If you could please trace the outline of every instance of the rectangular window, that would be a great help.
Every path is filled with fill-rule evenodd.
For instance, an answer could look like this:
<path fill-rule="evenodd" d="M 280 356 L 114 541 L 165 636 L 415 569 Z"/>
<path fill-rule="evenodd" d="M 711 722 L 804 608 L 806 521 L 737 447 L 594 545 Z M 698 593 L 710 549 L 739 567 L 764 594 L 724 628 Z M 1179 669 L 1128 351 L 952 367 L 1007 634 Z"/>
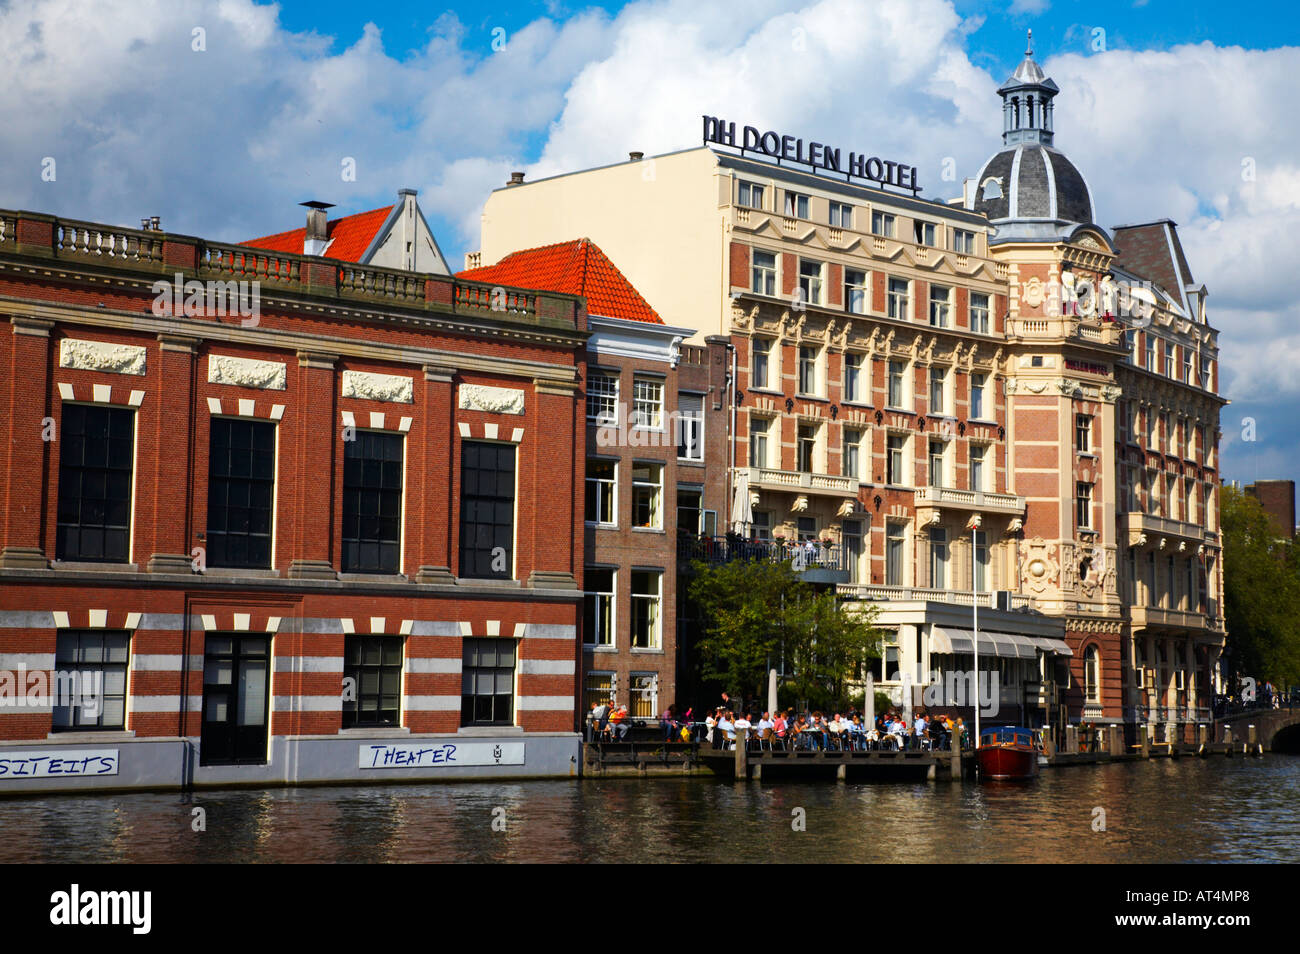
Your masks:
<path fill-rule="evenodd" d="M 982 420 L 986 418 L 986 394 L 987 374 L 974 372 L 970 376 L 970 417 L 975 420 Z"/>
<path fill-rule="evenodd" d="M 342 570 L 348 572 L 399 573 L 400 563 L 404 435 L 367 431 L 356 431 L 352 439 L 344 442 L 343 517 L 342 530 Z"/>
<path fill-rule="evenodd" d="M 634 462 L 633 473 L 632 525 L 639 528 L 650 529 L 662 529 L 662 519 L 661 510 L 663 465 L 658 463 Z"/>
<path fill-rule="evenodd" d="M 1189 385 L 1195 385 L 1195 358 L 1194 354 L 1190 348 L 1184 347 L 1183 352 L 1183 382 Z"/>
<path fill-rule="evenodd" d="M 888 484 L 899 486 L 910 486 L 911 480 L 905 466 L 906 437 L 899 435 L 889 435 L 887 439 L 887 470 L 886 479 Z"/>
<path fill-rule="evenodd" d="M 1124 336 L 1124 343 L 1127 354 L 1125 360 L 1137 367 L 1140 363 L 1140 358 L 1138 348 L 1138 344 L 1137 331 L 1133 329 L 1128 329 L 1123 332 Z"/>
<path fill-rule="evenodd" d="M 1164 375 L 1172 379 L 1176 377 L 1176 369 L 1175 348 L 1172 343 L 1165 342 L 1164 347 Z"/>
<path fill-rule="evenodd" d="M 899 586 L 904 585 L 905 550 L 906 546 L 906 524 L 888 521 L 886 531 L 886 585 Z"/>
<path fill-rule="evenodd" d="M 752 535 L 755 539 L 770 540 L 772 537 L 772 526 L 773 522 L 771 512 L 767 511 L 753 511 Z"/>
<path fill-rule="evenodd" d="M 653 719 L 658 717 L 657 704 L 657 693 L 658 675 L 654 673 L 638 673 L 634 672 L 629 674 L 629 692 L 630 700 L 629 717 L 636 719 Z"/>
<path fill-rule="evenodd" d="M 461 726 L 513 724 L 516 645 L 515 640 L 495 638 L 464 638 L 462 646 L 462 697 Z"/>
<path fill-rule="evenodd" d="M 951 288 L 932 284 L 930 288 L 929 303 L 929 321 L 932 326 L 940 328 L 951 328 Z"/>
<path fill-rule="evenodd" d="M 584 644 L 599 646 L 614 646 L 615 616 L 614 608 L 616 571 L 611 568 L 587 566 L 585 570 L 584 617 Z"/>
<path fill-rule="evenodd" d="M 936 589 L 946 589 L 948 585 L 948 562 L 949 550 L 946 528 L 933 528 L 929 531 L 930 545 L 930 587 Z"/>
<path fill-rule="evenodd" d="M 1076 452 L 1081 453 L 1091 453 L 1092 416 L 1078 413 L 1075 420 L 1075 430 Z"/>
<path fill-rule="evenodd" d="M 799 425 L 797 433 L 797 460 L 796 467 L 800 472 L 809 473 L 814 472 L 816 441 L 816 428 L 811 425 Z"/>
<path fill-rule="evenodd" d="M 945 369 L 932 366 L 929 370 L 929 411 L 931 415 L 943 415 L 947 413 L 946 390 L 946 379 L 947 375 Z"/>
<path fill-rule="evenodd" d="M 600 423 L 614 423 L 617 419 L 617 406 L 619 391 L 619 381 L 616 375 L 593 370 L 588 372 L 588 381 L 586 401 L 587 417 L 589 421 Z"/>
<path fill-rule="evenodd" d="M 211 417 L 206 555 L 208 565 L 216 567 L 267 568 L 271 566 L 271 540 L 275 470 L 275 424 L 265 421 Z"/>
<path fill-rule="evenodd" d="M 860 569 L 861 559 L 863 552 L 863 536 L 862 521 L 858 520 L 844 520 L 842 532 L 843 544 L 844 567 L 850 574 L 850 582 L 859 582 L 861 574 Z"/>
<path fill-rule="evenodd" d="M 787 190 L 784 194 L 784 214 L 788 217 L 805 219 L 809 218 L 809 196 Z"/>
<path fill-rule="evenodd" d="M 986 445 L 973 444 L 969 445 L 970 464 L 970 489 L 974 491 L 984 491 L 986 487 L 986 472 L 985 463 L 988 449 Z"/>
<path fill-rule="evenodd" d="M 644 378 L 639 376 L 634 378 L 634 403 L 632 417 L 630 422 L 633 426 L 652 429 L 662 429 L 662 419 L 664 383 L 659 379 Z"/>
<path fill-rule="evenodd" d="M 946 445 L 944 441 L 938 440 L 930 440 L 928 446 L 928 466 L 929 484 L 933 487 L 946 487 L 945 474 L 945 457 Z"/>
<path fill-rule="evenodd" d="M 969 298 L 970 330 L 975 333 L 990 334 L 989 307 L 989 296 L 984 294 L 971 293 Z"/>
<path fill-rule="evenodd" d="M 702 521 L 702 491 L 696 487 L 685 487 L 678 485 L 676 500 L 677 530 L 695 534 L 703 532 Z"/>
<path fill-rule="evenodd" d="M 1079 529 L 1087 529 L 1092 527 L 1091 517 L 1093 484 L 1078 481 L 1076 485 L 1076 524 Z"/>
<path fill-rule="evenodd" d="M 846 268 L 844 272 L 844 302 L 846 311 L 857 314 L 863 314 L 867 313 L 868 292 L 867 275 L 865 271 Z"/>
<path fill-rule="evenodd" d="M 878 211 L 872 211 L 872 226 L 871 230 L 874 235 L 886 238 L 895 238 L 895 216 L 891 214 Z"/>
<path fill-rule="evenodd" d="M 918 221 L 914 221 L 914 237 L 917 244 L 931 247 L 935 246 L 935 236 L 936 232 L 934 223 Z"/>
<path fill-rule="evenodd" d="M 1154 372 L 1157 370 L 1157 345 L 1155 336 L 1148 331 L 1145 333 L 1146 349 L 1146 361 L 1145 366 L 1146 370 Z"/>
<path fill-rule="evenodd" d="M 704 458 L 703 432 L 704 420 L 703 397 L 697 394 L 680 393 L 678 397 L 678 458 L 685 460 L 702 462 Z"/>
<path fill-rule="evenodd" d="M 975 233 L 959 229 L 953 229 L 953 247 L 954 251 L 960 254 L 973 254 L 975 247 Z"/>
<path fill-rule="evenodd" d="M 649 649 L 661 649 L 661 589 L 662 573 L 658 571 L 632 570 L 631 577 L 632 619 L 631 624 L 632 648 Z"/>
<path fill-rule="evenodd" d="M 907 364 L 901 360 L 892 359 L 888 362 L 887 375 L 887 403 L 890 408 L 905 408 L 907 399 L 906 380 Z"/>
<path fill-rule="evenodd" d="M 125 563 L 129 558 L 129 545 L 134 432 L 134 412 L 127 408 L 65 404 L 62 411 L 62 438 L 59 444 L 59 474 L 56 541 L 56 558 L 60 560 Z"/>
<path fill-rule="evenodd" d="M 200 764 L 204 766 L 222 764 L 265 764 L 267 760 L 267 731 L 270 690 L 270 641 L 268 637 L 210 633 L 205 636 L 204 651 L 203 704 L 200 746 Z"/>
<path fill-rule="evenodd" d="M 460 576 L 468 578 L 513 578 L 513 541 L 515 493 L 516 450 L 513 445 L 482 442 L 462 441 L 460 544 Z"/>
<path fill-rule="evenodd" d="M 861 442 L 861 431 L 854 429 L 845 428 L 843 434 L 843 475 L 858 479 L 862 479 L 860 464 Z"/>
<path fill-rule="evenodd" d="M 753 366 L 751 388 L 770 388 L 770 377 L 771 339 L 755 338 L 752 340 L 753 358 Z"/>
<path fill-rule="evenodd" d="M 745 207 L 762 210 L 764 206 L 764 186 L 759 184 L 744 181 L 740 181 L 738 187 L 738 204 Z"/>
<path fill-rule="evenodd" d="M 65 676 L 51 680 L 52 731 L 123 730 L 124 722 L 129 644 L 129 633 L 104 630 L 59 630 L 56 637 L 55 671 L 60 674 L 73 673 L 71 685 Z"/>
<path fill-rule="evenodd" d="M 975 550 L 974 569 L 975 576 L 974 589 L 978 592 L 987 592 L 989 588 L 989 575 L 990 557 L 987 534 L 983 531 L 974 531 L 974 546 Z"/>
<path fill-rule="evenodd" d="M 816 541 L 818 537 L 817 519 L 814 517 L 801 517 L 797 518 L 797 537 L 800 542 L 811 540 Z"/>
<path fill-rule="evenodd" d="M 909 297 L 908 281 L 892 277 L 888 279 L 887 298 L 887 316 L 892 319 L 903 321 L 908 320 Z"/>
<path fill-rule="evenodd" d="M 829 224 L 833 227 L 848 229 L 853 228 L 853 209 L 852 205 L 834 201 L 830 201 L 830 215 Z"/>
<path fill-rule="evenodd" d="M 1211 363 L 1209 358 L 1203 356 L 1200 360 L 1200 388 L 1207 390 L 1211 390 Z"/>
<path fill-rule="evenodd" d="M 617 465 L 615 461 L 598 459 L 588 459 L 586 467 L 586 496 L 585 519 L 588 523 L 613 526 L 617 523 L 616 494 Z"/>
<path fill-rule="evenodd" d="M 808 346 L 799 346 L 798 391 L 803 394 L 817 394 L 817 348 Z"/>
<path fill-rule="evenodd" d="M 824 263 L 801 259 L 799 263 L 799 290 L 803 301 L 809 304 L 818 305 L 823 304 L 823 277 Z"/>
<path fill-rule="evenodd" d="M 750 417 L 750 467 L 765 468 L 769 466 L 769 445 L 768 440 L 771 420 L 763 418 Z"/>
<path fill-rule="evenodd" d="M 753 262 L 751 272 L 751 290 L 757 294 L 772 296 L 776 295 L 777 263 L 775 254 L 754 249 L 753 254 Z"/>
<path fill-rule="evenodd" d="M 865 387 L 863 371 L 864 355 L 856 353 L 847 353 L 843 354 L 844 368 L 843 401 L 863 402 L 865 398 Z"/>
<path fill-rule="evenodd" d="M 615 672 L 600 672 L 588 671 L 585 676 L 584 683 L 584 712 L 589 713 L 593 705 L 613 705 L 615 692 Z"/>
<path fill-rule="evenodd" d="M 345 637 L 344 682 L 353 692 L 343 694 L 342 727 L 399 726 L 403 654 L 403 637 L 388 635 L 349 635 Z"/>

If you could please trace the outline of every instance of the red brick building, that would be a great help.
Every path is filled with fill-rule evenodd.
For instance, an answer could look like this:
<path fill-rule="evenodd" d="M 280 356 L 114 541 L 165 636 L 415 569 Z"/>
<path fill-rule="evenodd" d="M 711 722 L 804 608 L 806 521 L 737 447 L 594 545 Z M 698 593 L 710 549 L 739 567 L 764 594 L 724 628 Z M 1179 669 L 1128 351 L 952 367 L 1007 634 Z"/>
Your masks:
<path fill-rule="evenodd" d="M 329 238 L 359 225 L 312 210 L 299 249 L 262 250 L 150 230 L 122 229 L 25 212 L 0 212 L 0 358 L 7 381 L 0 412 L 0 790 L 568 774 L 575 758 L 583 531 L 581 470 L 587 311 L 577 296 L 484 285 L 426 271 L 360 264 L 391 243 L 422 235 L 412 192 L 360 226 L 372 239 L 329 258 Z"/>
<path fill-rule="evenodd" d="M 459 272 L 459 278 L 552 290 L 582 296 L 587 303 L 591 336 L 587 343 L 586 403 L 583 658 L 583 711 L 602 701 L 626 705 L 633 720 L 652 721 L 673 702 L 684 710 L 692 702 L 678 695 L 679 679 L 689 678 L 690 662 L 677 635 L 683 594 L 678 593 L 679 551 L 690 550 L 693 542 L 725 533 L 727 519 L 728 351 L 726 338 L 708 339 L 703 346 L 682 346 L 693 330 L 668 326 L 594 242 L 580 239 L 510 253 L 495 264 Z"/>

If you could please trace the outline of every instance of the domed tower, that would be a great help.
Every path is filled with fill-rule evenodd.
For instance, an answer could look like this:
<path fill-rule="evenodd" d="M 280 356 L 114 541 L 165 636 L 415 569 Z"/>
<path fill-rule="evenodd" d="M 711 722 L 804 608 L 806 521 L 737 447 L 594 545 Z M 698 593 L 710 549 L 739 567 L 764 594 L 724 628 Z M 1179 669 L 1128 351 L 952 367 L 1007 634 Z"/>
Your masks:
<path fill-rule="evenodd" d="M 1073 232 L 1080 225 L 1093 223 L 1094 210 L 1087 182 L 1071 161 L 1053 147 L 1053 99 L 1060 90 L 1033 58 L 1031 30 L 1025 58 L 998 90 L 1003 102 L 1004 129 L 1002 135 L 1004 147 L 984 164 L 976 181 L 972 208 L 985 213 L 996 228 L 991 244 L 1009 241 L 1057 241 Z"/>

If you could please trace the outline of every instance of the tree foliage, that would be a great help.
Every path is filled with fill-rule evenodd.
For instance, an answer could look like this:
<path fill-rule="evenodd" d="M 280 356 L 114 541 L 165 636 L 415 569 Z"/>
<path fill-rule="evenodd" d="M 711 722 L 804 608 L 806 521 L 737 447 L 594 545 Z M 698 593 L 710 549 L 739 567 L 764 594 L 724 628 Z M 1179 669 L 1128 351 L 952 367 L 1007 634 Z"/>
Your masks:
<path fill-rule="evenodd" d="M 1224 579 L 1224 611 L 1231 668 L 1240 674 L 1260 681 L 1269 680 L 1281 686 L 1300 684 L 1300 555 L 1294 542 L 1280 539 L 1256 497 L 1224 486 L 1221 498 L 1221 530 Z"/>
<path fill-rule="evenodd" d="M 854 676 L 860 663 L 879 655 L 880 633 L 874 628 L 875 608 L 854 614 L 844 610 L 832 592 L 819 592 L 796 575 L 789 562 L 733 561 L 715 565 L 695 563 L 689 593 L 703 620 L 704 637 L 698 647 L 703 675 L 741 693 L 763 694 L 769 668 L 784 659 L 788 679 L 803 698 L 843 698 L 845 682 Z"/>

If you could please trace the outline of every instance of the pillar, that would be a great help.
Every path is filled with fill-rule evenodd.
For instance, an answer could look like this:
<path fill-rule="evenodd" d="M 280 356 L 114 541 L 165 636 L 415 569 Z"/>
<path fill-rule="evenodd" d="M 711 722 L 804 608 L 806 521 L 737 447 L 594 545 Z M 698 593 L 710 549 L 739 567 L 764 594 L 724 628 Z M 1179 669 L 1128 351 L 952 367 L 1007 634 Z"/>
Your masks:
<path fill-rule="evenodd" d="M 159 347 L 157 387 L 152 410 L 154 440 L 153 485 L 148 488 L 149 510 L 152 514 L 151 539 L 146 543 L 148 555 L 147 572 L 191 573 L 194 450 L 197 338 L 163 333 L 158 335 Z"/>
<path fill-rule="evenodd" d="M 298 352 L 297 429 L 294 437 L 297 505 L 293 508 L 292 555 L 288 570 L 290 578 L 337 578 L 336 555 L 333 549 L 336 476 L 339 472 L 338 456 L 342 425 L 336 409 L 336 355 Z"/>
<path fill-rule="evenodd" d="M 421 583 L 453 583 L 457 570 L 451 551 L 451 521 L 456 514 L 448 504 L 452 497 L 453 478 L 452 471 L 453 450 L 457 443 L 455 432 L 454 368 L 429 365 L 424 367 L 424 397 L 417 423 L 420 468 L 411 471 L 418 475 L 419 511 L 415 519 L 412 545 L 414 552 L 406 565 L 418 567 L 414 578 Z"/>
<path fill-rule="evenodd" d="M 0 452 L 0 467 L 5 476 L 0 519 L 0 569 L 45 569 L 49 565 L 41 537 L 41 514 L 46 495 L 45 476 L 48 468 L 50 443 L 44 439 L 44 418 L 53 416 L 47 404 L 50 389 L 51 337 L 54 321 L 13 315 L 10 320 L 11 327 L 6 386 L 8 393 L 0 397 L 0 406 L 6 410 L 0 419 L 7 419 L 7 425 L 0 425 L 4 440 Z"/>

